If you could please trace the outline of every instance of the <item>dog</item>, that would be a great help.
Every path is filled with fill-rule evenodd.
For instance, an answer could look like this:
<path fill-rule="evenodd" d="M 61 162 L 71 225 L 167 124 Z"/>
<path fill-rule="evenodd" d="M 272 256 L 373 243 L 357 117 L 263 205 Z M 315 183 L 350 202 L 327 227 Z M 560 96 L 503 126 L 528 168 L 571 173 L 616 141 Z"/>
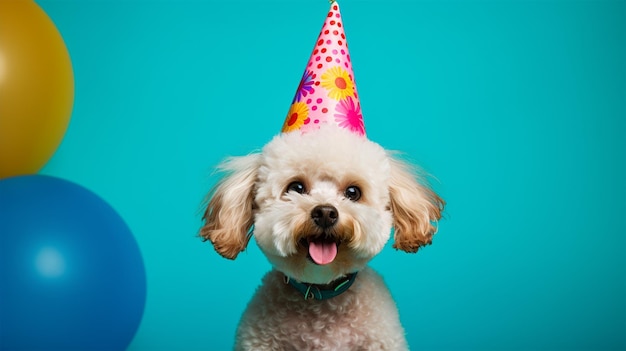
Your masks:
<path fill-rule="evenodd" d="M 265 277 L 244 312 L 236 331 L 234 350 L 407 350 L 408 346 L 395 302 L 380 275 L 366 264 L 383 249 L 393 233 L 394 248 L 411 253 L 431 242 L 446 203 L 429 186 L 423 174 L 391 152 L 365 137 L 340 128 L 322 125 L 316 130 L 305 133 L 294 132 L 278 134 L 257 153 L 227 159 L 219 168 L 225 175 L 209 193 L 200 234 L 203 239 L 212 243 L 216 251 L 225 258 L 234 259 L 245 250 L 252 236 L 273 267 Z"/>

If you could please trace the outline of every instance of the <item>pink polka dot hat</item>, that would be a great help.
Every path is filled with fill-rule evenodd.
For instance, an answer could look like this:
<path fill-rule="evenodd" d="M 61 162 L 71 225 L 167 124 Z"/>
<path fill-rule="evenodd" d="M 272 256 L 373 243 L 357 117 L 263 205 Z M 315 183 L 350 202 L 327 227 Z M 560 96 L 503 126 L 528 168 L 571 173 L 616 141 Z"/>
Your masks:
<path fill-rule="evenodd" d="M 331 1 L 331 6 L 301 80 L 282 128 L 282 132 L 288 132 L 299 130 L 303 133 L 318 128 L 322 124 L 333 124 L 341 128 L 345 128 L 357 134 L 365 136 L 365 129 L 356 87 L 342 19 L 337 1 Z"/>

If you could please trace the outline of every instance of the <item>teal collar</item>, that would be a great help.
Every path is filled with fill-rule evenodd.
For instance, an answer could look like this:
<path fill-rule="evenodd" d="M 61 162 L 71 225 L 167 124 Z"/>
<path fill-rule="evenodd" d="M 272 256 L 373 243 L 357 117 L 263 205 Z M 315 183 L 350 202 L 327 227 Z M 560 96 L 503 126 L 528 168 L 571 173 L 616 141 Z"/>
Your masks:
<path fill-rule="evenodd" d="M 357 274 L 355 271 L 355 273 L 351 273 L 344 277 L 338 279 L 326 285 L 303 283 L 285 276 L 285 283 L 288 283 L 304 296 L 305 300 L 309 300 L 313 299 L 320 300 L 326 300 L 337 296 L 348 290 L 354 282 Z"/>

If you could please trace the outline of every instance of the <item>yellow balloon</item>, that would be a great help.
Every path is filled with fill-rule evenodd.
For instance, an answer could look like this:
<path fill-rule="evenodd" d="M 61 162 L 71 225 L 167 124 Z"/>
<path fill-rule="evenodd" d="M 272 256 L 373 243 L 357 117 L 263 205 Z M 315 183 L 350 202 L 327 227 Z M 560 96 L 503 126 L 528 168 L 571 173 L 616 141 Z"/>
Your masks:
<path fill-rule="evenodd" d="M 0 0 L 0 178 L 36 173 L 42 168 L 58 147 L 68 126 L 74 99 L 74 80 L 70 57 L 63 40 L 55 25 L 41 8 L 32 0 Z"/>

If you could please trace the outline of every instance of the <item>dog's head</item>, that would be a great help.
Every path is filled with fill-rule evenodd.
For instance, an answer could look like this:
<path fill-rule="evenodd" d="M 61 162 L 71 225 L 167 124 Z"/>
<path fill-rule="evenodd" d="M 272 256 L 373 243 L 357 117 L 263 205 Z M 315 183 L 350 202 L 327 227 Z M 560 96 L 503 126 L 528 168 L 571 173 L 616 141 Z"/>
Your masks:
<path fill-rule="evenodd" d="M 261 153 L 231 159 L 222 164 L 222 170 L 229 173 L 212 189 L 204 217 L 205 223 L 200 235 L 211 242 L 219 254 L 232 260 L 247 247 L 249 229 L 254 225 L 254 236 L 259 246 L 269 260 L 278 270 L 295 279 L 310 283 L 325 284 L 346 274 L 362 269 L 368 261 L 381 251 L 394 228 L 394 247 L 409 252 L 416 252 L 419 247 L 430 243 L 435 230 L 433 223 L 440 218 L 444 202 L 419 179 L 407 165 L 395 159 L 379 145 L 363 137 L 338 128 L 322 128 L 304 134 L 296 132 L 280 134 L 265 146 Z"/>

